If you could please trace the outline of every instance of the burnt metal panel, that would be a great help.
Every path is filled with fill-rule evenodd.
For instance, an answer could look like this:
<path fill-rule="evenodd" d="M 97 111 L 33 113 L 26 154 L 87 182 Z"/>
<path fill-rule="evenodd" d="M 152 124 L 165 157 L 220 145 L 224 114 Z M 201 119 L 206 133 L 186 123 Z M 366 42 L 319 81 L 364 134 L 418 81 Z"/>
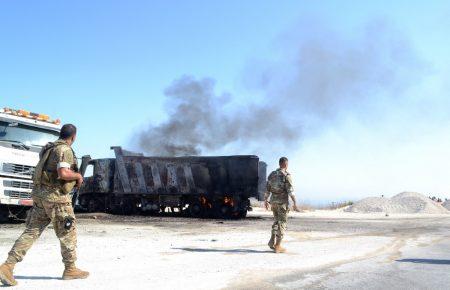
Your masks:
<path fill-rule="evenodd" d="M 227 196 L 238 195 L 243 198 L 252 197 L 258 197 L 259 158 L 255 156 L 225 156 L 211 157 L 199 156 L 177 157 L 149 157 L 136 154 L 130 154 L 124 155 L 120 147 L 112 147 L 116 153 L 114 183 L 114 193 L 126 193 L 174 195 L 199 194 Z"/>
<path fill-rule="evenodd" d="M 167 177 L 166 186 L 170 193 L 175 193 L 179 191 L 178 181 L 177 172 L 177 168 L 176 164 L 168 163 L 167 165 L 166 163 Z"/>
<path fill-rule="evenodd" d="M 119 179 L 123 188 L 124 193 L 131 193 L 131 188 L 126 167 L 125 165 L 124 158 L 122 152 L 122 148 L 120 147 L 112 147 L 110 148 L 114 150 L 116 158 L 116 171 L 118 174 Z"/>
<path fill-rule="evenodd" d="M 78 192 L 81 195 L 85 193 L 106 193 L 110 192 L 114 190 L 115 164 L 115 159 L 95 159 L 90 161 L 86 164 L 85 162 L 84 170 L 89 166 L 93 166 L 93 175 L 89 177 L 85 177 L 82 186 Z"/>
<path fill-rule="evenodd" d="M 267 163 L 260 161 L 258 165 L 258 199 L 260 200 L 264 200 L 264 195 L 266 191 L 267 175 Z"/>
<path fill-rule="evenodd" d="M 183 164 L 182 168 L 183 168 L 185 178 L 186 182 L 186 191 L 189 192 L 194 189 L 195 189 L 195 184 L 194 180 L 191 166 L 188 165 L 190 164 Z"/>
<path fill-rule="evenodd" d="M 162 185 L 160 173 L 158 167 L 156 163 L 151 163 L 151 166 L 150 164 L 152 174 L 154 187 L 153 189 L 154 191 L 158 191 L 158 190 L 163 188 L 163 185 Z"/>
<path fill-rule="evenodd" d="M 134 164 L 138 182 L 139 184 L 139 192 L 142 193 L 148 193 L 142 166 L 143 165 L 139 162 L 137 162 Z"/>

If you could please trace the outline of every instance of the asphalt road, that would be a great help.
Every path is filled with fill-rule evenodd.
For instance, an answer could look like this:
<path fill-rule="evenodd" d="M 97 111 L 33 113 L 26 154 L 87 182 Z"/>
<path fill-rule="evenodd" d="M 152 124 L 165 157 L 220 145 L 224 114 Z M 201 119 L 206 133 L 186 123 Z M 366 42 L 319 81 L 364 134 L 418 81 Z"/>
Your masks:
<path fill-rule="evenodd" d="M 79 215 L 79 249 L 80 265 L 92 272 L 88 280 L 68 282 L 60 280 L 61 268 L 58 241 L 49 227 L 17 269 L 18 289 L 121 289 L 129 287 L 136 289 L 148 289 L 149 285 L 157 289 L 268 289 L 450 289 L 450 216 L 427 216 L 389 217 L 369 215 L 345 215 L 333 212 L 320 216 L 304 214 L 291 214 L 288 223 L 288 231 L 285 243 L 288 253 L 278 255 L 271 252 L 266 245 L 272 220 L 269 212 L 257 211 L 244 220 L 235 221 L 207 220 L 171 217 L 124 217 L 101 214 L 95 215 Z M 0 254 L 3 258 L 23 229 L 23 224 L 0 224 Z"/>
<path fill-rule="evenodd" d="M 326 267 L 313 271 L 304 271 L 273 279 L 271 283 L 275 288 L 288 289 L 404 289 L 450 289 L 450 239 L 446 238 L 435 242 L 433 244 L 415 247 L 406 247 L 401 250 L 401 254 L 395 257 L 395 259 L 390 258 L 391 253 L 387 253 L 374 257 L 354 262 L 346 263 L 341 265 Z"/>
<path fill-rule="evenodd" d="M 450 289 L 450 222 L 448 217 L 438 218 L 412 219 L 388 219 L 384 221 L 376 220 L 363 220 L 359 221 L 343 220 L 331 221 L 340 233 L 371 236 L 384 236 L 393 237 L 395 241 L 392 246 L 367 256 L 358 258 L 353 261 L 343 261 L 309 270 L 295 271 L 286 275 L 280 275 L 265 282 L 266 288 L 295 289 L 377 289 L 385 290 L 390 289 L 428 289 L 432 290 L 445 289 Z M 324 221 L 316 224 L 318 228 L 324 227 Z M 302 225 L 308 225 L 308 221 Z"/>

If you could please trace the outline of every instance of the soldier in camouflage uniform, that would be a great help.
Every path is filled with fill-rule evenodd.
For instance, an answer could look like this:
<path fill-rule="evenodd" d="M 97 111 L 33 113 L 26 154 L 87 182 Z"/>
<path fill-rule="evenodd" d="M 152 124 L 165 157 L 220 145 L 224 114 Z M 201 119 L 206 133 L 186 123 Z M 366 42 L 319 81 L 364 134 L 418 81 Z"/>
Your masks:
<path fill-rule="evenodd" d="M 75 186 L 80 187 L 84 179 L 78 172 L 77 159 L 71 147 L 76 137 L 76 127 L 71 124 L 66 124 L 61 128 L 60 137 L 57 141 L 48 144 L 40 151 L 40 160 L 36 167 L 33 179 L 34 186 L 32 191 L 33 207 L 28 213 L 26 220 L 26 228 L 22 235 L 17 239 L 4 264 L 0 265 L 0 281 L 5 285 L 13 286 L 17 284 L 13 275 L 14 265 L 23 260 L 25 255 L 47 226 L 51 223 L 60 242 L 62 258 L 65 268 L 63 275 L 63 280 L 88 278 L 89 273 L 75 268 L 77 239 L 76 232 L 76 221 L 72 205 L 70 193 Z"/>
<path fill-rule="evenodd" d="M 265 195 L 265 206 L 267 210 L 271 207 L 274 218 L 274 222 L 272 226 L 272 233 L 268 245 L 272 249 L 277 253 L 281 253 L 285 252 L 285 249 L 281 247 L 281 243 L 284 236 L 284 233 L 287 227 L 287 215 L 289 211 L 289 197 L 291 197 L 293 204 L 293 209 L 297 212 L 296 200 L 293 191 L 292 180 L 291 175 L 287 172 L 288 160 L 286 157 L 282 157 L 279 161 L 280 168 L 270 173 L 267 183 L 267 189 Z M 270 196 L 270 202 L 268 201 Z"/>

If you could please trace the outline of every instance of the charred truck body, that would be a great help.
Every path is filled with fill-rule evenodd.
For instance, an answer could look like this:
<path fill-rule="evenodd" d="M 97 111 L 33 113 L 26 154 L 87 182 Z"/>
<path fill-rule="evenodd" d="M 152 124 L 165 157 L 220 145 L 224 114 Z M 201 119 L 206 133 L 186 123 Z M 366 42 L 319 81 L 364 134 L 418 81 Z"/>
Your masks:
<path fill-rule="evenodd" d="M 108 212 L 118 214 L 157 214 L 168 209 L 173 212 L 179 212 L 195 217 L 242 218 L 246 216 L 248 210 L 251 210 L 249 197 L 259 197 L 258 186 L 260 182 L 260 175 L 265 181 L 266 175 L 260 171 L 264 165 L 257 156 L 189 157 L 149 157 L 123 150 L 119 147 L 112 147 L 117 158 L 91 160 L 88 156 L 83 157 L 81 172 L 84 173 L 88 167 L 92 166 L 92 176 L 85 177 L 85 181 L 78 193 L 78 205 L 89 212 Z"/>

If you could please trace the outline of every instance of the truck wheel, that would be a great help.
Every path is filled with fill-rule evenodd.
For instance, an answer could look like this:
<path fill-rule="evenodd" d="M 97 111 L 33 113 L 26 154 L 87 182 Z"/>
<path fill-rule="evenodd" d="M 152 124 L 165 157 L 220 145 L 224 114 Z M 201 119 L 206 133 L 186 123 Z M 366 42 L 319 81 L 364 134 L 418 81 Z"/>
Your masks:
<path fill-rule="evenodd" d="M 218 211 L 216 212 L 219 218 L 224 219 L 231 219 L 232 217 L 232 207 L 226 204 L 224 204 L 218 207 Z"/>
<path fill-rule="evenodd" d="M 134 204 L 129 203 L 125 203 L 124 205 L 123 203 L 121 210 L 122 208 L 122 215 L 133 215 L 135 211 L 133 205 Z"/>
<path fill-rule="evenodd" d="M 189 205 L 189 210 L 190 216 L 195 218 L 199 218 L 203 216 L 203 210 L 202 206 L 198 203 L 193 203 Z"/>
<path fill-rule="evenodd" d="M 243 219 L 246 218 L 248 211 L 246 210 L 243 210 L 239 211 L 237 218 L 239 219 Z"/>
<path fill-rule="evenodd" d="M 8 211 L 4 208 L 0 208 L 0 223 L 4 223 L 9 221 L 9 215 Z"/>
<path fill-rule="evenodd" d="M 97 211 L 97 207 L 96 203 L 94 199 L 93 199 L 89 200 L 89 202 L 87 208 L 89 213 L 92 213 Z"/>

